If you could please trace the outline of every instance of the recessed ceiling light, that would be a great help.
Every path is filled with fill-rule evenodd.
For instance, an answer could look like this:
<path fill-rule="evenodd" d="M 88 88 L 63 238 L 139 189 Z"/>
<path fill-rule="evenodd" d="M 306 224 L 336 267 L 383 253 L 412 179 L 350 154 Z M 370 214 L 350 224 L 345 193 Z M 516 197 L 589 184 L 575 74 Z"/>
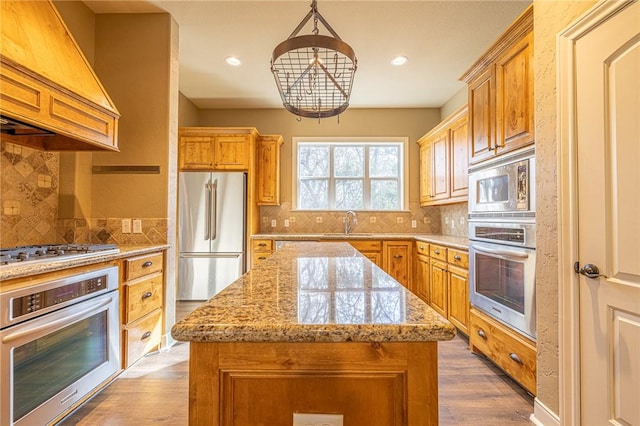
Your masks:
<path fill-rule="evenodd" d="M 225 60 L 227 64 L 234 66 L 239 66 L 243 63 L 236 57 L 234 56 L 230 56 L 225 59 Z"/>
<path fill-rule="evenodd" d="M 407 63 L 408 61 L 408 57 L 404 56 L 398 56 L 391 60 L 391 64 L 395 66 L 401 66 Z"/>

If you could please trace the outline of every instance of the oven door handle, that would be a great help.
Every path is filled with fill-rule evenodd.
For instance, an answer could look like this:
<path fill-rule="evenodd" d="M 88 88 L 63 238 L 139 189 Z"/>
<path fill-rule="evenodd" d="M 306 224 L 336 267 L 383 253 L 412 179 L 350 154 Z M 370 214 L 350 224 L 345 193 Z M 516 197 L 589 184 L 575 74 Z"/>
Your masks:
<path fill-rule="evenodd" d="M 54 321 L 49 322 L 40 326 L 30 327 L 22 331 L 19 331 L 8 334 L 1 339 L 3 344 L 34 334 L 42 332 L 54 331 L 60 328 L 60 325 L 73 323 L 77 319 L 82 317 L 87 314 L 111 303 L 112 299 L 110 296 L 109 298 L 103 299 L 93 303 L 82 310 L 78 312 Z"/>
<path fill-rule="evenodd" d="M 511 251 L 503 250 L 489 249 L 484 247 L 480 248 L 473 245 L 473 251 L 496 255 L 506 257 L 508 258 L 525 259 L 529 257 L 529 253 L 523 253 Z"/>

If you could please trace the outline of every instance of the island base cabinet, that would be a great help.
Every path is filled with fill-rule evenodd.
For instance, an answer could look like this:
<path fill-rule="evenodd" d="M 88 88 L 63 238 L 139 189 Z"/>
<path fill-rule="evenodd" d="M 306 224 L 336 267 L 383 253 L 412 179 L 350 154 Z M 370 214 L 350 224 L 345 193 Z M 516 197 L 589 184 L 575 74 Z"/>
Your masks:
<path fill-rule="evenodd" d="M 189 425 L 208 425 L 243 426 L 292 424 L 294 412 L 342 414 L 345 425 L 396 426 L 438 425 L 437 360 L 437 342 L 347 343 L 206 343 L 190 342 Z"/>

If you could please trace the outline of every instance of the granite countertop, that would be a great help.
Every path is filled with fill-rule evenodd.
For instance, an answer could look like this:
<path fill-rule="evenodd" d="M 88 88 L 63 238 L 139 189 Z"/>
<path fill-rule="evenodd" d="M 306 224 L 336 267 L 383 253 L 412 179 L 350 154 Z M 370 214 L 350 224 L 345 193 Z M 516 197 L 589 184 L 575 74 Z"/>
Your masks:
<path fill-rule="evenodd" d="M 342 242 L 325 243 L 320 245 L 308 241 L 286 245 L 173 326 L 171 333 L 176 340 L 198 342 L 332 342 L 435 341 L 452 339 L 456 335 L 455 327 L 412 293 L 363 256 L 350 245 Z"/>
<path fill-rule="evenodd" d="M 319 241 L 328 240 L 369 240 L 373 239 L 380 240 L 415 240 L 429 242 L 443 245 L 464 250 L 468 250 L 469 239 L 465 237 L 461 237 L 439 234 L 417 234 L 395 233 L 352 233 L 348 234 L 340 233 L 296 233 L 288 234 L 258 234 L 252 235 L 251 239 L 267 239 L 293 241 L 302 241 L 315 240 Z"/>
<path fill-rule="evenodd" d="M 110 254 L 95 253 L 95 255 L 80 258 L 60 259 L 53 258 L 49 261 L 37 262 L 33 263 L 29 262 L 0 266 L 0 281 L 19 278 L 81 266 L 89 265 L 102 262 L 107 262 L 120 259 L 154 252 L 167 249 L 171 246 L 165 244 L 152 245 L 119 246 L 119 252 Z"/>

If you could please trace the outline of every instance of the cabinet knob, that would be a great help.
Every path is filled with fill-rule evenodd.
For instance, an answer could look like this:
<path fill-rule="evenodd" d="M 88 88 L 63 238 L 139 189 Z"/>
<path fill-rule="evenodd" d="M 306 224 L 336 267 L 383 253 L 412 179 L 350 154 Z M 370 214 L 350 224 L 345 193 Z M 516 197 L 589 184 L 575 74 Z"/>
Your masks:
<path fill-rule="evenodd" d="M 422 246 L 419 246 L 420 250 L 424 250 L 424 246 L 420 245 Z"/>
<path fill-rule="evenodd" d="M 144 268 L 147 268 L 151 266 L 152 266 L 153 262 L 149 261 L 147 261 L 142 264 L 143 269 Z"/>
<path fill-rule="evenodd" d="M 523 365 L 523 361 L 520 359 L 516 353 L 510 353 L 509 356 L 512 360 L 521 365 Z"/>
<path fill-rule="evenodd" d="M 461 260 L 461 257 L 458 255 L 454 255 L 454 260 L 459 261 Z"/>
<path fill-rule="evenodd" d="M 393 258 L 398 259 L 402 258 L 403 256 L 399 254 L 395 255 L 394 254 Z"/>
<path fill-rule="evenodd" d="M 481 329 L 480 328 L 477 332 L 478 336 L 482 337 L 481 338 L 486 340 L 487 338 L 486 333 Z"/>
<path fill-rule="evenodd" d="M 143 300 L 152 296 L 153 293 L 150 291 L 146 292 L 141 296 L 142 301 Z"/>
<path fill-rule="evenodd" d="M 151 331 L 147 331 L 141 336 L 140 341 L 142 341 L 148 339 L 151 335 L 152 334 Z"/>
<path fill-rule="evenodd" d="M 434 252 L 436 255 L 439 255 L 440 253 L 439 249 L 435 249 Z"/>

